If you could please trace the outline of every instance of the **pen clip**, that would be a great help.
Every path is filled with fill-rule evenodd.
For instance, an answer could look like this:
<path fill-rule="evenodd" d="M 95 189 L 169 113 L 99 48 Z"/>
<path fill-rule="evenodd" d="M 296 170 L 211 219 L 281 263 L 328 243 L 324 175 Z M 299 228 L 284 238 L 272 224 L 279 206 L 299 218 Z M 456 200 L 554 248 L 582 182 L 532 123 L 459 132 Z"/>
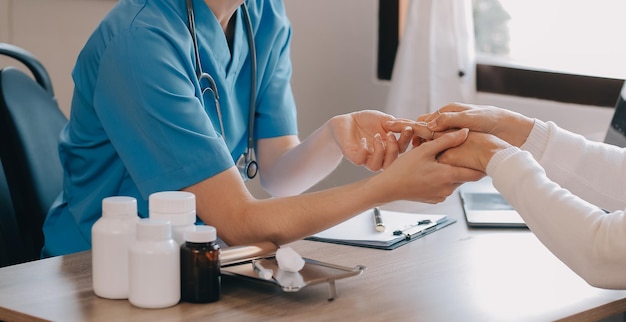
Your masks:
<path fill-rule="evenodd" d="M 407 241 L 414 237 L 425 233 L 432 229 L 436 229 L 439 224 L 447 220 L 446 216 L 434 222 L 428 219 L 424 220 L 421 220 L 416 223 L 404 228 L 400 231 L 402 236 L 403 234 Z"/>
<path fill-rule="evenodd" d="M 425 225 L 415 225 L 410 227 L 403 230 L 402 229 L 402 233 L 405 237 L 408 240 L 417 235 L 430 228 L 430 227 L 434 227 L 434 225 L 429 225 L 431 226 Z"/>

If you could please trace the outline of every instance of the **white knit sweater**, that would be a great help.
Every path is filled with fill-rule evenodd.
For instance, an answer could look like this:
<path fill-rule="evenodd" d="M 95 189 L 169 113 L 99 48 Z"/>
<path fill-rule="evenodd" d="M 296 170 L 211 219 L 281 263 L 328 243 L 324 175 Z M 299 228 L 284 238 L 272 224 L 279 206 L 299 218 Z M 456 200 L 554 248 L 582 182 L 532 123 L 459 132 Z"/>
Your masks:
<path fill-rule="evenodd" d="M 521 148 L 514 147 L 495 153 L 487 167 L 487 174 L 492 177 L 494 185 L 520 214 L 537 237 L 561 260 L 590 284 L 597 287 L 617 289 L 626 289 L 626 219 L 624 212 L 626 205 L 626 150 L 609 145 L 590 141 L 581 136 L 562 129 L 553 123 L 536 120 L 533 129 L 526 142 Z"/>

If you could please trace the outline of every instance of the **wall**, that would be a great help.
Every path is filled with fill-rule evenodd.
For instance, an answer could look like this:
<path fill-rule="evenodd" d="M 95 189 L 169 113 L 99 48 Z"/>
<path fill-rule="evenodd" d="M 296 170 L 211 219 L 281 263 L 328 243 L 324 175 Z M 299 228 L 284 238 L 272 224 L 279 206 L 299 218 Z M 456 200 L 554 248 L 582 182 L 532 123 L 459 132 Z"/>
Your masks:
<path fill-rule="evenodd" d="M 299 122 L 301 139 L 305 137 L 334 115 L 367 108 L 384 109 L 389 83 L 376 80 L 377 9 L 378 0 L 318 0 L 314 1 L 284 0 L 293 28 L 292 58 L 294 67 L 293 88 L 299 108 Z M 61 106 L 68 114 L 73 86 L 70 73 L 79 50 L 99 21 L 116 2 L 112 0 L 0 0 L 0 41 L 10 42 L 25 48 L 35 54 L 49 70 Z M 594 138 L 602 137 L 611 115 L 611 110 L 526 99 L 514 98 L 488 94 L 479 94 L 475 102 L 503 106 L 543 119 L 556 121 L 565 127 Z M 334 173 L 314 188 L 319 189 L 347 182 L 370 175 L 368 171 L 345 162 Z M 255 195 L 264 196 L 256 180 L 248 184 Z"/>
<path fill-rule="evenodd" d="M 105 14 L 112 8 L 116 1 L 108 0 L 0 0 L 0 37 L 0 41 L 8 42 L 24 48 L 34 54 L 44 65 L 50 74 L 59 104 L 65 113 L 69 113 L 69 108 L 73 89 L 73 85 L 70 74 L 77 56 L 87 38 Z"/>
<path fill-rule="evenodd" d="M 9 32 L 8 28 L 9 22 L 9 12 L 10 14 L 9 7 L 9 1 L 11 0 L 0 0 L 0 40 L 6 41 L 9 37 Z"/>

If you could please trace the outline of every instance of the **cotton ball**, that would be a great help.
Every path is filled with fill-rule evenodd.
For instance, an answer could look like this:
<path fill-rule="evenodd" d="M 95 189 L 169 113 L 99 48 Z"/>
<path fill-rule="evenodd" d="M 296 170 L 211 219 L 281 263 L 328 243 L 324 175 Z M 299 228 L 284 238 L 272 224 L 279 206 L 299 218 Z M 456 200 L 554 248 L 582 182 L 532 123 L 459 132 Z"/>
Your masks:
<path fill-rule="evenodd" d="M 275 275 L 275 278 L 284 291 L 289 292 L 295 292 L 306 286 L 306 284 L 301 274 L 297 272 L 289 272 L 279 269 Z"/>
<path fill-rule="evenodd" d="M 290 247 L 280 247 L 276 252 L 276 258 L 278 265 L 280 269 L 289 272 L 297 272 L 301 270 L 304 266 L 305 262 L 301 256 Z"/>

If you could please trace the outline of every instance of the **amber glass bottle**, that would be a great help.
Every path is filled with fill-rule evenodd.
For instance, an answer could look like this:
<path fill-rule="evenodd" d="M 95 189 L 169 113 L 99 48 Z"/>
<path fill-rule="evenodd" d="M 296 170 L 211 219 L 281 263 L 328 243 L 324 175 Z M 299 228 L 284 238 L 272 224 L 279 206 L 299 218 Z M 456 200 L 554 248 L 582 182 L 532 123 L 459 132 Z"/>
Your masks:
<path fill-rule="evenodd" d="M 220 262 L 220 248 L 216 241 L 217 234 L 215 228 L 211 226 L 194 226 L 194 228 L 184 232 L 185 243 L 181 247 L 180 257 L 181 279 L 181 300 L 193 303 L 209 303 L 219 300 L 221 291 Z"/>

